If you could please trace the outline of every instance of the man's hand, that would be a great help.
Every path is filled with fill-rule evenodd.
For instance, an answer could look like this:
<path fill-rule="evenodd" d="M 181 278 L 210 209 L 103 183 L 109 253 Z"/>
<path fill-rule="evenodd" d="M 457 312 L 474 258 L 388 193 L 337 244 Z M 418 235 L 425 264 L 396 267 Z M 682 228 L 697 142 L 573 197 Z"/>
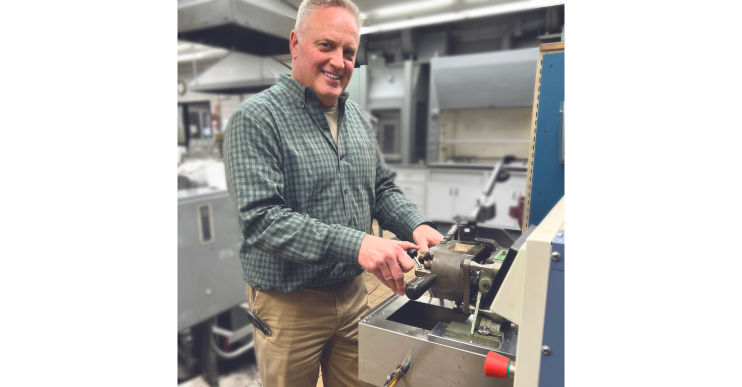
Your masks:
<path fill-rule="evenodd" d="M 380 281 L 394 292 L 400 295 L 405 295 L 404 273 L 409 271 L 415 267 L 413 260 L 406 254 L 406 250 L 412 248 L 419 249 L 419 247 L 409 242 L 384 239 L 370 235 L 366 235 L 363 239 L 359 254 L 358 261 L 363 268 L 377 277 Z"/>
<path fill-rule="evenodd" d="M 429 250 L 429 248 L 436 245 L 440 243 L 444 236 L 430 226 L 424 224 L 420 224 L 413 232 L 413 239 L 419 247 L 419 252 L 421 253 Z"/>

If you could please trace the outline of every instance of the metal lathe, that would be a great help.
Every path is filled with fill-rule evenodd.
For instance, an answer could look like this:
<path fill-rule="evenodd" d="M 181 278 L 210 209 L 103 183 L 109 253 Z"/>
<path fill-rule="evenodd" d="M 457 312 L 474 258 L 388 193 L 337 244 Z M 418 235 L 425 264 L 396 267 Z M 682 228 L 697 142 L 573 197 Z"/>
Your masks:
<path fill-rule="evenodd" d="M 538 226 L 531 226 L 522 235 L 519 230 L 498 228 L 474 222 L 460 222 L 453 226 L 443 242 L 417 258 L 416 278 L 407 284 L 406 296 L 393 295 L 370 311 L 359 323 L 359 377 L 366 382 L 381 386 L 406 362 L 410 363 L 404 376 L 396 382 L 396 386 L 476 386 L 551 385 L 539 381 L 540 376 L 563 384 L 564 198 Z M 502 378 L 493 377 L 498 373 L 494 366 L 499 366 Z"/>

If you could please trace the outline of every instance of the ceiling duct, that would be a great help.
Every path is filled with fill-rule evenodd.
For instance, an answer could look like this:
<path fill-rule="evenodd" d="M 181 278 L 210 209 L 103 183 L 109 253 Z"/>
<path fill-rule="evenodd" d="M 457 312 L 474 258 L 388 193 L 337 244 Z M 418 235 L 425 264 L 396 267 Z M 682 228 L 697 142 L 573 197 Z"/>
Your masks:
<path fill-rule="evenodd" d="M 256 93 L 266 89 L 277 83 L 280 73 L 291 74 L 291 69 L 283 63 L 272 57 L 262 57 L 236 52 L 232 52 L 201 73 L 198 77 L 189 83 L 188 89 L 192 91 L 225 94 L 241 94 Z"/>
<path fill-rule="evenodd" d="M 287 1 L 279 0 L 178 0 L 178 40 L 195 42 L 260 56 L 271 56 L 289 54 L 288 38 L 295 24 L 297 9 Z"/>

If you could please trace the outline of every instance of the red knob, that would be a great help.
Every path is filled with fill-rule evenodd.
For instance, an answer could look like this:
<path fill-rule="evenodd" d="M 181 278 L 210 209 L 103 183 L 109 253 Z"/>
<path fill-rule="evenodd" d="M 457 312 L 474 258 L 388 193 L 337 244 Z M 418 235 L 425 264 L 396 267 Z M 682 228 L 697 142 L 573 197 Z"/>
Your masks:
<path fill-rule="evenodd" d="M 509 367 L 511 360 L 506 357 L 493 352 L 489 352 L 484 363 L 484 370 L 485 376 L 490 377 L 502 378 L 504 379 L 510 377 L 509 372 Z"/>

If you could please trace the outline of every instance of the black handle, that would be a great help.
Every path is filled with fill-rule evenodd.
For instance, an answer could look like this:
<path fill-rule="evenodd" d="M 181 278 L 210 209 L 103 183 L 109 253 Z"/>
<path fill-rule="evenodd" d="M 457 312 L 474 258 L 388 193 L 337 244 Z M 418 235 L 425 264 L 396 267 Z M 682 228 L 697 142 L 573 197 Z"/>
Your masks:
<path fill-rule="evenodd" d="M 271 337 L 271 332 L 269 328 L 251 311 L 249 309 L 245 309 L 248 320 L 256 327 L 264 333 L 267 337 Z"/>
<path fill-rule="evenodd" d="M 431 286 L 435 284 L 436 280 L 435 274 L 429 274 L 421 279 L 416 280 L 412 281 L 406 285 L 405 293 L 408 298 L 412 300 L 416 300 L 420 298 L 425 292 L 429 290 Z"/>
<path fill-rule="evenodd" d="M 416 249 L 411 248 L 406 251 L 407 255 L 411 258 L 414 259 L 416 258 L 418 254 L 418 250 Z"/>

